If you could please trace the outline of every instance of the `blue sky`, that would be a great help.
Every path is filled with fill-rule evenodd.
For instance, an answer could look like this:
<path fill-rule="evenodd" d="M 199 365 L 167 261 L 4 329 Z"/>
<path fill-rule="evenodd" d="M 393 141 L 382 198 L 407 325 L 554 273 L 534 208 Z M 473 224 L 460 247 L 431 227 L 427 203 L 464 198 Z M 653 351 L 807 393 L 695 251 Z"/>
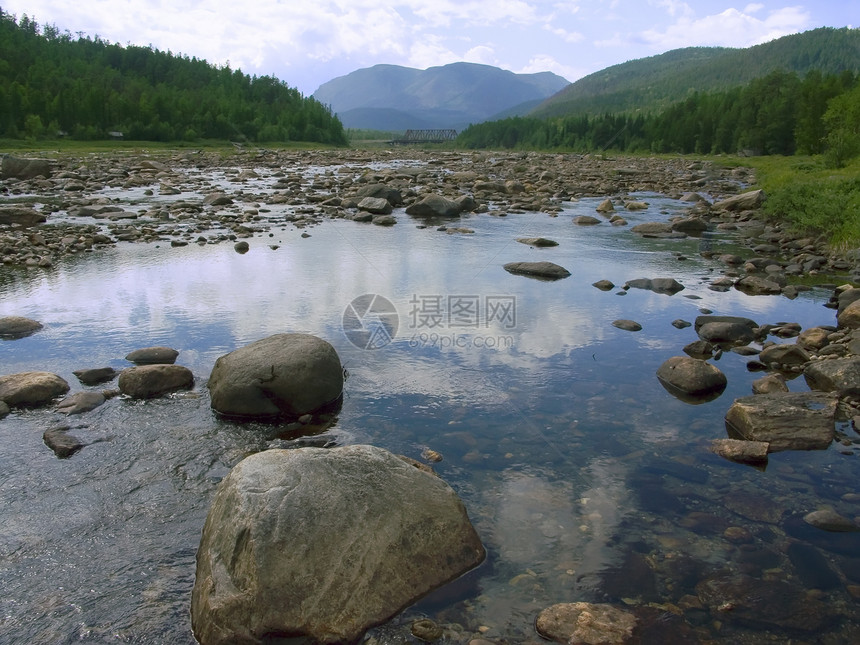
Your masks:
<path fill-rule="evenodd" d="M 860 0 L 803 0 L 797 3 L 773 0 L 750 3 L 714 0 L 599 0 L 254 0 L 242 3 L 232 0 L 0 0 L 3 11 L 54 25 L 75 34 L 79 32 L 121 44 L 148 45 L 240 69 L 249 74 L 275 76 L 309 96 L 325 81 L 380 62 L 423 69 L 458 61 L 489 64 L 520 73 L 552 71 L 572 81 L 609 66 L 687 46 L 746 47 L 821 26 L 860 27 Z"/>

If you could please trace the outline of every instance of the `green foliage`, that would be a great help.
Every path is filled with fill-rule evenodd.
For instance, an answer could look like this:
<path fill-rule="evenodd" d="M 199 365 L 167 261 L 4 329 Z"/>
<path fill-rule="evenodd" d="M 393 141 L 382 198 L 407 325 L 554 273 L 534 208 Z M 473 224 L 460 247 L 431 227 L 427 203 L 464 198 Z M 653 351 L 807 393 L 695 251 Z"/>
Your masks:
<path fill-rule="evenodd" d="M 823 117 L 823 122 L 826 129 L 827 153 L 825 157 L 829 166 L 837 168 L 844 167 L 848 160 L 860 154 L 860 83 L 853 90 L 833 98 L 829 103 Z"/>
<path fill-rule="evenodd" d="M 122 132 L 126 139 L 161 141 L 204 138 L 252 141 L 304 141 L 346 145 L 342 124 L 328 107 L 269 76 L 251 77 L 229 67 L 217 68 L 200 59 L 164 53 L 150 47 L 122 46 L 94 38 L 75 37 L 52 26 L 41 27 L 25 15 L 18 20 L 0 10 L 0 137 L 57 137 L 58 131 L 83 140 L 105 139 L 111 131 Z"/>

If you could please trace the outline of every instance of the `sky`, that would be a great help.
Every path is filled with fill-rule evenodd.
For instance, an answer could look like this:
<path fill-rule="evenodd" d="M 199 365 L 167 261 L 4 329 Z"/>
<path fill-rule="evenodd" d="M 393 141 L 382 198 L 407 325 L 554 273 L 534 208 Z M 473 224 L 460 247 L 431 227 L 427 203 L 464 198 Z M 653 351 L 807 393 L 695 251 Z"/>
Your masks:
<path fill-rule="evenodd" d="M 421 69 L 461 61 L 492 65 L 518 73 L 553 72 L 571 81 L 613 65 L 687 46 L 747 47 L 818 27 L 860 27 L 860 0 L 766 0 L 747 4 L 730 0 L 359 0 L 115 0 L 0 0 L 0 7 L 6 13 L 54 25 L 59 29 L 124 45 L 140 45 L 198 58 L 257 76 L 274 76 L 309 96 L 324 82 L 359 69 L 382 63 Z"/>

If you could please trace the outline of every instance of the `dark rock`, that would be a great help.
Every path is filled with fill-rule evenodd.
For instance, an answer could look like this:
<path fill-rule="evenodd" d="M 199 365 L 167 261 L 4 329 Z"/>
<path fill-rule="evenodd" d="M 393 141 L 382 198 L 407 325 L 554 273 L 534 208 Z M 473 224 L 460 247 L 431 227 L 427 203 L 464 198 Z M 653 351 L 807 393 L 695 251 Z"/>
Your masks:
<path fill-rule="evenodd" d="M 235 243 L 234 246 L 234 251 L 241 254 L 247 253 L 250 249 L 250 244 L 246 241 L 242 240 Z"/>
<path fill-rule="evenodd" d="M 147 364 L 123 370 L 119 376 L 118 385 L 121 392 L 126 395 L 136 399 L 147 399 L 159 397 L 177 391 L 191 389 L 194 383 L 194 377 L 190 370 L 183 366 L 168 364 Z"/>
<path fill-rule="evenodd" d="M 267 419 L 290 418 L 313 412 L 339 399 L 343 389 L 343 368 L 336 351 L 328 342 L 309 334 L 278 334 L 255 342 L 218 358 L 213 368 L 208 384 L 211 395 L 211 406 L 216 412 L 229 417 Z"/>
<path fill-rule="evenodd" d="M 593 286 L 603 291 L 607 291 L 611 290 L 616 287 L 611 281 L 603 279 L 593 283 Z"/>
<path fill-rule="evenodd" d="M 734 284 L 735 288 L 749 295 L 777 295 L 782 293 L 782 286 L 774 280 L 752 275 L 741 278 Z"/>
<path fill-rule="evenodd" d="M 388 215 L 392 212 L 393 208 L 391 204 L 387 199 L 380 197 L 364 197 L 358 204 L 358 209 L 378 215 Z"/>
<path fill-rule="evenodd" d="M 767 463 L 768 459 L 769 445 L 765 442 L 741 440 L 737 439 L 717 439 L 712 441 L 711 446 L 711 450 L 716 454 L 726 459 L 740 463 L 759 465 L 763 465 Z"/>
<path fill-rule="evenodd" d="M 178 350 L 162 346 L 153 346 L 132 351 L 124 358 L 128 361 L 139 365 L 160 364 L 173 364 L 178 356 Z"/>
<path fill-rule="evenodd" d="M 672 326 L 678 329 L 682 329 L 690 327 L 693 324 L 689 322 L 682 319 L 677 319 L 671 322 Z"/>
<path fill-rule="evenodd" d="M 37 321 L 25 317 L 15 316 L 0 317 L 0 339 L 20 339 L 31 335 L 37 331 L 43 328 L 43 325 Z"/>
<path fill-rule="evenodd" d="M 69 426 L 64 426 L 46 430 L 43 434 L 43 440 L 46 445 L 53 450 L 57 457 L 61 459 L 67 458 L 71 456 L 85 445 L 81 440 L 74 436 L 68 434 Z"/>
<path fill-rule="evenodd" d="M 60 401 L 57 405 L 57 412 L 69 415 L 79 414 L 93 410 L 103 404 L 106 400 L 103 394 L 99 392 L 88 391 L 86 392 L 78 392 Z"/>
<path fill-rule="evenodd" d="M 684 286 L 672 278 L 657 278 L 653 279 L 641 278 L 628 281 L 625 285 L 625 288 L 634 288 L 648 290 L 661 294 L 672 295 L 683 290 Z"/>
<path fill-rule="evenodd" d="M 515 241 L 531 246 L 540 247 L 551 247 L 558 246 L 558 242 L 553 240 L 541 237 L 534 237 L 530 238 L 519 238 Z"/>
<path fill-rule="evenodd" d="M 397 219 L 392 215 L 378 215 L 372 218 L 372 222 L 374 225 L 387 227 L 395 225 L 397 223 Z"/>
<path fill-rule="evenodd" d="M 413 636 L 424 642 L 432 642 L 440 639 L 443 635 L 443 629 L 435 622 L 424 617 L 413 622 L 410 630 Z"/>
<path fill-rule="evenodd" d="M 386 621 L 426 593 L 461 575 L 483 561 L 485 551 L 456 493 L 438 477 L 420 471 L 385 450 L 371 446 L 356 445 L 329 449 L 306 448 L 265 450 L 241 461 L 219 485 L 204 527 L 197 555 L 196 577 L 191 600 L 191 626 L 198 641 L 207 645 L 262 642 L 275 633 L 316 643 L 353 643 L 370 627 Z"/>
<path fill-rule="evenodd" d="M 573 223 L 579 225 L 584 226 L 588 226 L 600 224 L 603 221 L 598 218 L 591 216 L 585 215 L 581 215 L 573 218 Z"/>
<path fill-rule="evenodd" d="M 776 344 L 764 348 L 760 353 L 759 357 L 761 361 L 767 364 L 775 363 L 781 366 L 795 366 L 804 365 L 811 360 L 810 355 L 801 347 L 795 344 Z"/>
<path fill-rule="evenodd" d="M 46 159 L 32 159 L 16 157 L 11 155 L 3 155 L 0 167 L 0 178 L 5 179 L 14 178 L 28 180 L 41 176 L 46 178 L 50 178 L 52 174 L 52 163 Z"/>
<path fill-rule="evenodd" d="M 54 399 L 67 393 L 70 388 L 69 384 L 63 379 L 54 373 L 33 371 L 4 376 L 0 377 L 0 400 L 4 401 L 10 408 L 19 407 L 38 407 L 48 404 Z"/>
<path fill-rule="evenodd" d="M 673 221 L 671 225 L 672 230 L 695 236 L 700 235 L 708 229 L 708 223 L 701 218 L 695 217 Z"/>
<path fill-rule="evenodd" d="M 30 207 L 20 206 L 8 206 L 4 207 L 0 207 L 0 225 L 4 225 L 8 226 L 15 225 L 21 226 L 27 228 L 32 227 L 45 222 L 47 218 L 45 215 Z"/>
<path fill-rule="evenodd" d="M 837 397 L 821 393 L 809 392 L 789 393 L 760 394 L 737 399 L 726 414 L 726 426 L 730 437 L 770 443 L 769 451 L 826 449 L 833 440 Z"/>
<path fill-rule="evenodd" d="M 818 549 L 813 546 L 799 542 L 792 542 L 787 549 L 787 555 L 804 587 L 814 589 L 827 590 L 842 587 L 842 582 L 838 574 L 834 571 L 829 562 Z"/>
<path fill-rule="evenodd" d="M 357 191 L 356 196 L 363 198 L 380 198 L 384 199 L 392 206 L 398 206 L 403 203 L 403 198 L 400 190 L 382 183 L 377 183 L 364 186 Z"/>
<path fill-rule="evenodd" d="M 220 206 L 233 204 L 232 198 L 221 192 L 217 192 L 207 195 L 203 200 L 203 204 L 211 206 Z"/>
<path fill-rule="evenodd" d="M 860 527 L 851 519 L 841 516 L 832 509 L 827 508 L 811 512 L 804 516 L 803 519 L 807 524 L 826 531 L 837 532 L 856 532 L 860 531 Z"/>
<path fill-rule="evenodd" d="M 420 201 L 414 203 L 406 208 L 406 214 L 421 217 L 441 217 L 445 218 L 458 217 L 461 211 L 458 203 L 448 199 L 439 195 L 432 194 L 426 196 Z"/>
<path fill-rule="evenodd" d="M 105 367 L 101 368 L 96 368 L 74 371 L 73 373 L 83 385 L 92 386 L 111 381 L 117 376 L 117 371 L 112 367 Z"/>
<path fill-rule="evenodd" d="M 714 354 L 715 348 L 711 343 L 703 340 L 699 340 L 688 344 L 683 349 L 684 353 L 691 357 L 700 359 L 711 358 Z"/>
<path fill-rule="evenodd" d="M 746 345 L 755 340 L 755 333 L 751 327 L 746 324 L 741 322 L 719 321 L 709 322 L 699 325 L 698 320 L 702 318 L 712 318 L 709 316 L 700 316 L 697 320 L 696 329 L 697 333 L 702 340 L 715 344 L 724 345 Z"/>
<path fill-rule="evenodd" d="M 569 271 L 558 265 L 551 262 L 543 261 L 541 262 L 514 262 L 505 264 L 503 268 L 510 273 L 520 275 L 549 280 L 556 280 L 568 277 L 571 275 Z"/>
<path fill-rule="evenodd" d="M 860 387 L 860 356 L 817 361 L 808 364 L 804 370 L 804 377 L 810 389 L 825 392 L 836 392 L 848 390 Z"/>
<path fill-rule="evenodd" d="M 627 331 L 636 332 L 642 330 L 642 325 L 634 321 L 625 319 L 621 319 L 613 321 L 612 325 L 618 328 Z"/>

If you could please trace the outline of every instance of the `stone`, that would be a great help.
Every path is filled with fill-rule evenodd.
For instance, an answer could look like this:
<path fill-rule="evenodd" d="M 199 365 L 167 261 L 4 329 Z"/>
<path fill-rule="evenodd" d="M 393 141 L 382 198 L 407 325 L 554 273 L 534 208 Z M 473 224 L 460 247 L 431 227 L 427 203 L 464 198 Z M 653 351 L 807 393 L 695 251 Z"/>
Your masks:
<path fill-rule="evenodd" d="M 519 238 L 515 241 L 531 246 L 540 247 L 551 247 L 558 246 L 558 242 L 553 240 L 541 237 L 534 237 L 530 238 Z"/>
<path fill-rule="evenodd" d="M 215 363 L 208 382 L 212 408 L 221 415 L 228 417 L 276 420 L 280 418 L 296 418 L 304 414 L 313 412 L 338 400 L 343 390 L 343 368 L 336 351 L 328 342 L 310 334 L 287 333 L 274 335 L 254 342 L 218 358 Z"/>
<path fill-rule="evenodd" d="M 835 433 L 836 396 L 815 392 L 756 394 L 736 399 L 726 414 L 725 418 L 727 431 L 730 437 L 770 443 L 769 452 L 788 450 L 813 450 L 826 449 L 833 441 Z"/>
<path fill-rule="evenodd" d="M 440 639 L 443 635 L 443 629 L 433 620 L 426 618 L 413 621 L 410 630 L 413 636 L 424 642 L 432 642 Z"/>
<path fill-rule="evenodd" d="M 817 361 L 809 363 L 803 371 L 806 382 L 810 389 L 825 392 L 840 392 L 860 388 L 860 355 L 851 357 Z"/>
<path fill-rule="evenodd" d="M 857 523 L 850 519 L 842 516 L 832 509 L 826 508 L 807 513 L 803 518 L 806 523 L 826 531 L 835 532 L 856 532 L 860 531 L 860 527 Z"/>
<path fill-rule="evenodd" d="M 612 200 L 607 198 L 605 199 L 597 206 L 596 211 L 600 213 L 607 213 L 614 212 L 615 210 Z"/>
<path fill-rule="evenodd" d="M 203 205 L 216 206 L 232 205 L 234 200 L 222 192 L 214 192 L 206 196 L 203 200 Z"/>
<path fill-rule="evenodd" d="M 43 325 L 37 321 L 25 317 L 17 316 L 7 316 L 5 317 L 0 317 L 0 339 L 10 340 L 23 338 L 29 336 L 43 328 Z"/>
<path fill-rule="evenodd" d="M 754 210 L 760 207 L 764 200 L 765 195 L 763 191 L 759 189 L 742 193 L 714 203 L 712 206 L 713 210 L 738 211 Z"/>
<path fill-rule="evenodd" d="M 759 465 L 766 464 L 768 460 L 769 444 L 765 442 L 734 439 L 716 439 L 711 442 L 711 451 L 724 458 L 735 462 L 748 464 Z"/>
<path fill-rule="evenodd" d="M 461 195 L 454 200 L 459 207 L 461 212 L 474 212 L 478 207 L 478 205 L 474 198 L 470 195 Z"/>
<path fill-rule="evenodd" d="M 754 394 L 765 394 L 777 392 L 788 392 L 789 390 L 784 377 L 778 374 L 769 374 L 756 380 L 752 384 L 752 390 Z"/>
<path fill-rule="evenodd" d="M 39 407 L 47 404 L 56 398 L 65 394 L 69 391 L 70 387 L 68 383 L 58 375 L 52 373 L 39 371 L 32 371 L 3 376 L 0 376 L 0 400 L 4 401 L 10 408 L 21 407 Z"/>
<path fill-rule="evenodd" d="M 642 325 L 632 320 L 621 319 L 613 321 L 612 325 L 618 328 L 626 331 L 637 332 L 642 330 Z"/>
<path fill-rule="evenodd" d="M 663 222 L 644 222 L 646 223 L 639 224 L 631 228 L 631 232 L 644 237 L 665 237 L 670 236 L 676 233 L 672 229 L 670 224 Z"/>
<path fill-rule="evenodd" d="M 556 280 L 568 277 L 571 275 L 565 268 L 551 262 L 545 261 L 539 262 L 514 262 L 505 264 L 503 268 L 510 273 L 530 277 L 548 280 Z"/>
<path fill-rule="evenodd" d="M 746 345 L 755 340 L 755 334 L 752 327 L 742 322 L 720 321 L 715 321 L 696 325 L 696 331 L 700 339 L 714 344 L 737 345 L 741 346 Z"/>
<path fill-rule="evenodd" d="M 708 230 L 708 226 L 707 222 L 700 218 L 696 217 L 692 217 L 673 221 L 671 224 L 671 230 L 684 233 L 688 235 L 692 235 L 697 236 Z"/>
<path fill-rule="evenodd" d="M 800 346 L 809 351 L 819 351 L 829 344 L 829 337 L 830 331 L 821 327 L 814 327 L 801 331 L 798 336 L 796 343 Z"/>
<path fill-rule="evenodd" d="M 711 358 L 714 354 L 715 348 L 709 341 L 699 340 L 690 343 L 683 348 L 684 353 L 694 358 L 701 358 L 699 359 Z"/>
<path fill-rule="evenodd" d="M 634 211 L 645 210 L 648 208 L 648 204 L 646 202 L 633 200 L 634 201 L 627 201 L 625 204 L 625 208 L 630 211 Z"/>
<path fill-rule="evenodd" d="M 126 355 L 125 360 L 139 365 L 160 364 L 173 364 L 178 356 L 178 350 L 163 346 L 154 346 L 135 350 Z"/>
<path fill-rule="evenodd" d="M 63 426 L 46 430 L 43 434 L 43 441 L 55 454 L 59 459 L 65 459 L 71 456 L 85 445 L 75 436 L 68 434 L 69 426 Z"/>
<path fill-rule="evenodd" d="M 50 178 L 52 174 L 52 163 L 47 159 L 36 159 L 22 158 L 8 155 L 2 155 L 2 163 L 0 163 L 0 178 L 5 179 L 14 178 L 28 180 L 41 176 L 46 178 Z"/>
<path fill-rule="evenodd" d="M 402 192 L 398 189 L 383 183 L 375 183 L 363 186 L 357 191 L 356 196 L 362 198 L 378 198 L 385 199 L 393 208 L 403 203 Z M 361 208 L 360 204 L 361 200 L 359 202 L 359 208 Z"/>
<path fill-rule="evenodd" d="M 795 366 L 804 365 L 811 360 L 810 355 L 801 347 L 795 344 L 775 344 L 765 348 L 760 352 L 759 359 L 766 364 L 776 363 L 781 366 Z"/>
<path fill-rule="evenodd" d="M 640 278 L 629 281 L 625 283 L 625 289 L 634 288 L 648 290 L 661 294 L 672 295 L 684 290 L 684 286 L 673 278 L 656 278 L 652 279 L 644 278 Z"/>
<path fill-rule="evenodd" d="M 358 204 L 359 209 L 373 214 L 386 215 L 390 214 L 393 209 L 392 204 L 386 199 L 382 197 L 364 197 Z"/>
<path fill-rule="evenodd" d="M 60 401 L 57 405 L 57 412 L 69 415 L 79 414 L 93 410 L 103 404 L 106 400 L 104 395 L 99 392 L 88 391 L 84 392 L 78 392 Z"/>
<path fill-rule="evenodd" d="M 554 604 L 540 612 L 535 623 L 539 634 L 549 640 L 560 643 L 598 645 L 624 645 L 633 642 L 633 635 L 637 625 L 637 618 L 631 613 L 608 604 L 598 604 L 582 602 Z"/>
<path fill-rule="evenodd" d="M 4 401 L 0 400 L 0 419 L 4 418 L 10 414 L 11 410 L 9 406 Z"/>
<path fill-rule="evenodd" d="M 191 602 L 192 630 L 202 645 L 263 642 L 274 633 L 314 643 L 349 643 L 357 641 L 368 628 L 386 621 L 430 591 L 463 574 L 484 560 L 485 551 L 456 493 L 441 479 L 417 469 L 382 448 L 364 445 L 330 448 L 273 449 L 257 453 L 241 461 L 219 484 L 204 527 L 197 555 L 197 567 Z"/>
<path fill-rule="evenodd" d="M 421 200 L 410 205 L 406 208 L 406 214 L 421 217 L 443 217 L 445 218 L 458 217 L 461 211 L 458 203 L 439 195 L 433 194 L 426 196 Z"/>
<path fill-rule="evenodd" d="M 773 280 L 753 275 L 748 275 L 738 280 L 734 285 L 736 289 L 748 295 L 777 295 L 782 293 L 782 286 Z"/>
<path fill-rule="evenodd" d="M 8 206 L 4 207 L 0 207 L 0 225 L 7 225 L 5 226 L 17 225 L 26 228 L 32 227 L 45 222 L 47 219 L 45 215 L 35 210 L 34 208 L 25 206 Z"/>
<path fill-rule="evenodd" d="M 702 360 L 688 356 L 676 356 L 668 359 L 659 367 L 656 373 L 659 380 L 670 393 L 686 400 L 688 396 L 694 399 L 705 398 L 713 399 L 723 392 L 727 384 L 727 380 L 724 374 L 715 366 Z"/>
<path fill-rule="evenodd" d="M 677 329 L 684 329 L 692 326 L 692 323 L 682 319 L 674 319 L 671 324 Z"/>
<path fill-rule="evenodd" d="M 855 300 L 845 307 L 838 315 L 837 320 L 839 327 L 842 327 L 852 329 L 860 329 L 860 300 Z"/>
<path fill-rule="evenodd" d="M 100 368 L 95 368 L 73 371 L 73 373 L 83 385 L 92 386 L 111 381 L 118 375 L 117 371 L 112 367 L 104 367 Z"/>
<path fill-rule="evenodd" d="M 573 218 L 573 223 L 579 225 L 587 226 L 599 224 L 603 221 L 598 218 L 587 215 L 581 215 Z"/>
<path fill-rule="evenodd" d="M 389 227 L 394 225 L 397 223 L 397 219 L 392 215 L 378 215 L 372 218 L 372 224 L 379 226 Z"/>
<path fill-rule="evenodd" d="M 240 254 L 247 253 L 250 249 L 250 244 L 246 241 L 242 240 L 238 241 L 234 244 L 234 251 Z"/>
<path fill-rule="evenodd" d="M 611 281 L 604 279 L 595 282 L 591 285 L 602 291 L 609 291 L 616 287 Z"/>
<path fill-rule="evenodd" d="M 192 372 L 184 366 L 165 364 L 149 364 L 125 369 L 120 373 L 118 383 L 119 388 L 122 393 L 134 399 L 145 399 L 156 398 L 177 391 L 191 389 L 194 383 L 194 378 Z"/>

